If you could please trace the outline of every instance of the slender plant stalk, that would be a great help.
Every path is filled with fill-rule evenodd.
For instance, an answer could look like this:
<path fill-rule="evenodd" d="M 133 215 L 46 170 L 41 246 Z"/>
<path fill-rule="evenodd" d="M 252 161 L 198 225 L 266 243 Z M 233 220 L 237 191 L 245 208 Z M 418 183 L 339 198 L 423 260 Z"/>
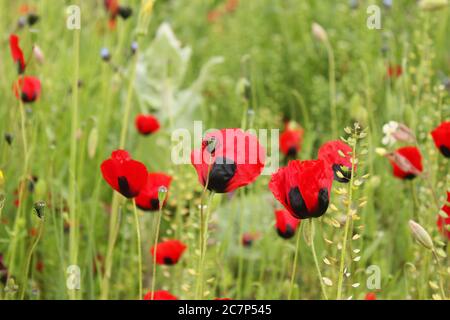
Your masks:
<path fill-rule="evenodd" d="M 437 254 L 435 249 L 433 249 L 432 252 L 434 257 L 439 271 L 438 270 L 439 278 L 439 284 L 441 295 L 442 295 L 442 299 L 447 300 L 444 287 L 443 277 L 441 271 L 441 266 L 438 254 Z"/>
<path fill-rule="evenodd" d="M 70 219 L 69 249 L 70 261 L 70 265 L 77 265 L 78 257 L 78 222 L 76 202 L 77 193 L 76 180 L 77 148 L 78 113 L 78 92 L 80 49 L 80 30 L 74 30 L 74 41 L 73 45 L 74 55 L 74 70 L 72 88 L 71 136 L 70 153 L 69 176 L 69 197 Z M 69 290 L 70 299 L 76 299 L 76 290 Z"/>
<path fill-rule="evenodd" d="M 27 280 L 31 262 L 33 254 L 42 235 L 44 227 L 44 217 L 41 217 L 39 221 L 39 229 L 38 234 L 31 246 L 29 251 L 28 254 L 24 271 L 23 276 L 21 292 L 20 296 L 20 300 L 23 300 L 24 298 L 27 286 Z"/>
<path fill-rule="evenodd" d="M 315 240 L 315 228 L 313 218 L 311 218 L 309 222 L 310 222 L 310 227 L 311 235 L 310 233 L 311 239 L 311 249 L 315 265 L 319 278 L 322 293 L 325 299 L 328 300 L 328 295 L 327 295 L 325 286 L 320 268 L 318 261 L 316 252 L 315 247 L 315 243 L 314 238 Z"/>
<path fill-rule="evenodd" d="M 352 218 L 351 215 L 351 210 L 353 190 L 353 185 L 355 168 L 356 154 L 356 139 L 352 146 L 353 151 L 352 154 L 352 163 L 351 176 L 348 189 L 347 210 L 345 228 L 342 248 L 341 251 L 340 263 L 338 279 L 337 294 L 337 300 L 340 300 L 342 296 L 342 290 L 344 271 L 345 261 L 347 249 L 347 241 Z"/>
<path fill-rule="evenodd" d="M 101 299 L 108 299 L 109 293 L 109 281 L 111 276 L 113 253 L 118 232 L 116 232 L 118 220 L 119 210 L 118 211 L 120 199 L 118 194 L 114 192 L 112 203 L 109 230 L 108 247 L 105 262 L 105 274 L 102 282 L 101 295 Z M 123 149 L 125 145 L 129 123 L 129 118 L 132 106 L 133 88 L 135 79 L 137 63 L 137 57 L 138 53 L 135 53 L 133 62 L 132 63 L 132 70 L 129 81 L 127 96 L 125 107 L 124 116 L 122 121 L 122 125 L 119 148 Z"/>
<path fill-rule="evenodd" d="M 338 133 L 337 132 L 337 121 L 336 98 L 336 86 L 335 67 L 335 63 L 334 52 L 332 47 L 328 40 L 324 42 L 325 44 L 327 52 L 329 65 L 329 76 L 330 106 L 330 110 L 332 122 L 332 130 L 333 138 L 337 138 Z"/>
<path fill-rule="evenodd" d="M 300 242 L 301 234 L 301 230 L 297 230 L 296 241 L 295 253 L 294 256 L 292 268 L 292 272 L 291 276 L 289 289 L 288 294 L 288 300 L 291 300 L 292 296 L 293 288 L 296 276 L 297 267 L 298 259 L 299 246 Z"/>
<path fill-rule="evenodd" d="M 10 277 L 14 275 L 15 269 L 15 263 L 18 240 L 19 230 L 20 225 L 19 222 L 21 218 L 24 208 L 24 204 L 25 186 L 19 183 L 19 203 L 18 212 L 15 219 L 14 224 L 14 229 L 8 252 L 8 265 L 9 269 L 8 276 L 8 282 Z M 29 154 L 27 138 L 26 131 L 26 120 L 24 107 L 23 103 L 21 99 L 19 99 L 19 106 L 21 121 L 21 134 L 22 138 L 24 159 L 23 168 L 23 174 L 22 179 L 26 180 L 28 173 Z M 17 83 L 17 88 L 20 88 L 19 79 Z"/>
<path fill-rule="evenodd" d="M 156 267 L 157 247 L 159 237 L 161 220 L 162 216 L 162 211 L 163 203 L 160 203 L 157 219 L 156 226 L 153 250 L 153 264 L 152 277 L 151 296 L 151 300 L 154 300 L 155 287 L 156 281 Z"/>
<path fill-rule="evenodd" d="M 142 296 L 143 292 L 142 287 L 142 259 L 141 240 L 141 236 L 139 218 L 138 211 L 136 207 L 136 203 L 134 198 L 132 201 L 133 205 L 133 209 L 135 222 L 136 231 L 137 239 L 137 243 L 138 263 L 138 275 L 139 287 L 138 285 L 139 291 L 139 296 L 138 300 L 142 300 Z"/>

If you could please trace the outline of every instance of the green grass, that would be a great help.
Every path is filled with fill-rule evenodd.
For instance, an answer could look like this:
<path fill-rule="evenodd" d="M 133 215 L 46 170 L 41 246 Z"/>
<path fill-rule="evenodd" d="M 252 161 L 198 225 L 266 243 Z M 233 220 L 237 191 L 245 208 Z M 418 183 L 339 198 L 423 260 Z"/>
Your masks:
<path fill-rule="evenodd" d="M 33 253 L 24 299 L 97 299 L 101 297 L 102 270 L 107 251 L 113 192 L 103 179 L 99 167 L 112 151 L 122 145 L 151 171 L 166 172 L 174 176 L 161 226 L 161 238 L 178 238 L 188 245 L 188 250 L 175 267 L 157 267 L 156 289 L 165 289 L 185 300 L 195 298 L 199 227 L 199 206 L 202 188 L 191 165 L 176 166 L 170 161 L 171 129 L 201 119 L 205 129 L 246 126 L 258 129 L 282 129 L 282 118 L 287 117 L 300 123 L 305 131 L 300 159 L 316 159 L 318 146 L 329 140 L 349 136 L 343 130 L 358 122 L 369 135 L 358 142 L 356 156 L 359 160 L 356 179 L 371 174 L 354 192 L 352 200 L 360 219 L 352 222 L 348 241 L 353 251 L 347 252 L 346 265 L 359 255 L 361 259 L 351 263 L 350 276 L 343 279 L 342 298 L 362 299 L 367 292 L 376 291 L 379 299 L 431 299 L 438 292 L 439 272 L 444 279 L 448 298 L 449 259 L 441 257 L 441 269 L 437 266 L 432 254 L 414 241 L 408 227 L 408 219 L 415 219 L 432 235 L 436 246 L 449 253 L 447 244 L 436 228 L 437 209 L 431 192 L 435 190 L 439 204 L 443 205 L 450 180 L 449 163 L 435 148 L 429 132 L 441 122 L 450 118 L 450 101 L 442 83 L 450 73 L 450 8 L 429 12 L 420 10 L 414 1 L 395 0 L 392 9 L 383 8 L 381 1 L 360 1 L 359 9 L 351 10 L 347 1 L 241 0 L 235 12 L 226 14 L 214 23 L 208 22 L 207 12 L 223 4 L 219 0 L 156 1 L 146 34 L 136 34 L 137 27 L 145 24 L 138 20 L 141 0 L 121 0 L 133 8 L 134 15 L 126 21 L 119 19 L 116 30 L 109 30 L 102 1 L 79 0 L 83 11 L 78 49 L 76 32 L 65 27 L 65 9 L 72 1 L 0 1 L 0 134 L 11 133 L 14 138 L 12 145 L 0 140 L 0 168 L 4 176 L 0 232 L 0 250 L 6 262 L 11 257 L 11 243 L 17 243 L 12 277 L 20 290 L 6 293 L 0 283 L 0 299 L 19 299 L 29 250 L 35 238 L 30 235 L 30 229 L 38 227 L 39 221 L 33 212 L 33 204 L 41 199 L 46 202 L 44 231 Z M 287 299 L 296 241 L 280 239 L 275 232 L 273 210 L 276 202 L 267 187 L 270 176 L 261 176 L 255 183 L 239 191 L 232 198 L 216 194 L 213 200 L 205 270 L 205 298 L 226 297 L 237 299 Z M 193 48 L 185 75 L 156 50 L 155 62 L 147 61 L 153 72 L 161 61 L 170 67 L 151 73 L 157 83 L 176 92 L 189 88 L 201 98 L 194 112 L 172 118 L 168 115 L 171 102 L 161 101 L 152 106 L 138 102 L 149 93 L 136 91 L 133 74 L 138 58 L 146 55 L 161 22 L 168 22 L 182 45 Z M 136 299 L 138 294 L 136 233 L 132 203 L 115 195 L 118 233 L 113 256 L 108 299 Z M 388 160 L 375 153 L 375 148 L 382 146 L 382 125 L 392 120 L 404 123 L 414 130 L 423 155 L 427 179 L 417 178 L 412 184 L 393 178 Z M 330 298 L 336 298 L 344 227 L 335 228 L 332 223 L 348 213 L 344 197 L 348 186 L 335 184 L 331 201 L 336 207 L 316 222 L 315 242 L 320 270 L 333 284 L 326 289 Z M 18 75 L 9 53 L 8 36 L 15 31 L 29 63 L 26 74 L 38 76 L 42 82 L 42 96 L 36 103 L 24 107 L 28 162 L 24 156 L 20 106 L 11 89 Z M 322 295 L 308 240 L 308 221 L 303 221 L 293 299 L 321 299 Z M 329 64 L 326 47 L 310 33 L 313 21 L 326 28 L 335 59 L 337 136 L 333 136 L 330 111 Z M 152 279 L 152 258 L 149 252 L 154 236 L 156 213 L 140 213 L 143 260 L 143 288 L 148 292 Z M 149 137 L 139 136 L 134 127 L 134 118 L 140 111 L 154 112 L 163 119 L 161 131 Z M 34 6 L 41 18 L 35 27 L 14 31 L 22 2 Z M 369 30 L 366 26 L 366 7 L 374 2 L 381 6 L 382 30 Z M 66 267 L 75 263 L 81 268 L 81 289 L 75 293 L 66 288 Z M 39 177 L 33 193 L 25 191 L 19 209 L 14 204 L 14 192 L 25 178 L 32 175 Z M 381 268 L 381 290 L 367 290 L 365 269 L 375 264 Z M 196 91 L 191 87 L 205 64 L 214 56 L 224 57 L 224 62 L 211 67 L 203 85 Z M 248 106 L 236 87 L 243 77 L 251 83 L 251 98 Z M 258 232 L 260 236 L 249 249 L 240 245 L 243 232 Z M 404 72 L 399 78 L 386 78 L 388 64 L 401 64 Z M 30 58 L 34 42 L 46 53 L 43 65 Z M 107 47 L 113 56 L 110 64 L 100 59 L 101 47 Z M 131 41 L 139 41 L 139 50 L 136 56 L 131 55 Z M 41 273 L 34 267 L 39 260 L 45 265 Z M 355 233 L 362 236 L 356 240 L 350 240 Z M 255 113 L 248 116 L 248 107 Z"/>

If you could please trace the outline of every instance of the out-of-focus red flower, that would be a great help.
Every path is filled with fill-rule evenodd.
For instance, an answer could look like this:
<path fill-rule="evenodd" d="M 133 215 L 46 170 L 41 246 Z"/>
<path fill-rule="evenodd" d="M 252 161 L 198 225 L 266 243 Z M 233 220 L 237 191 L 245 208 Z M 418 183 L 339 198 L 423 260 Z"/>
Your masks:
<path fill-rule="evenodd" d="M 342 183 L 346 183 L 350 180 L 352 172 L 352 166 L 351 162 L 352 154 L 352 148 L 340 140 L 332 141 L 323 144 L 320 148 L 318 154 L 318 159 L 325 161 L 328 165 L 334 172 L 334 180 Z"/>
<path fill-rule="evenodd" d="M 377 300 L 376 295 L 375 293 L 371 292 L 370 292 L 366 294 L 365 299 L 366 300 Z"/>
<path fill-rule="evenodd" d="M 35 101 L 40 97 L 41 91 L 41 83 L 39 79 L 35 77 L 29 76 L 20 77 L 18 81 L 14 83 L 13 90 L 16 97 L 21 100 L 25 103 L 31 103 Z"/>
<path fill-rule="evenodd" d="M 208 22 L 213 23 L 219 20 L 222 15 L 222 12 L 219 10 L 215 9 L 208 12 L 207 17 Z"/>
<path fill-rule="evenodd" d="M 10 47 L 11 54 L 14 62 L 18 65 L 18 73 L 21 74 L 25 71 L 26 66 L 24 58 L 23 52 L 19 45 L 19 38 L 16 34 L 11 34 L 9 39 Z"/>
<path fill-rule="evenodd" d="M 194 150 L 191 155 L 191 161 L 197 172 L 200 182 L 204 187 L 207 182 L 207 188 L 218 193 L 224 193 L 231 192 L 240 187 L 245 186 L 255 181 L 261 173 L 264 167 L 265 159 L 265 150 L 259 143 L 257 137 L 249 133 L 244 132 L 240 129 L 223 129 L 207 134 L 202 143 L 202 148 Z"/>
<path fill-rule="evenodd" d="M 256 241 L 259 237 L 259 233 L 244 233 L 241 240 L 244 247 L 249 247 L 253 245 L 254 241 Z"/>
<path fill-rule="evenodd" d="M 295 217 L 299 219 L 303 219 L 322 216 L 326 211 L 328 207 L 331 188 L 333 180 L 333 175 L 332 171 L 328 169 L 328 165 L 324 160 L 312 160 L 302 161 L 298 160 L 290 161 L 287 167 L 280 168 L 272 177 L 269 183 L 269 187 L 276 199 Z"/>
<path fill-rule="evenodd" d="M 178 298 L 167 291 L 161 290 L 157 291 L 155 291 L 153 296 L 153 300 L 178 300 Z M 149 293 L 146 293 L 143 299 L 146 300 L 152 300 L 152 292 L 147 292 Z"/>
<path fill-rule="evenodd" d="M 104 0 L 104 4 L 105 8 L 106 9 L 110 16 L 109 23 L 109 28 L 114 29 L 116 25 L 116 21 L 117 17 L 118 16 L 122 17 L 124 20 L 128 18 L 132 15 L 132 9 L 129 7 L 122 6 L 120 5 L 118 0 Z"/>
<path fill-rule="evenodd" d="M 36 267 L 35 265 L 36 271 L 37 271 L 41 273 L 43 272 L 44 268 L 44 262 L 42 260 L 38 260 L 36 263 Z"/>
<path fill-rule="evenodd" d="M 172 179 L 171 176 L 161 173 L 148 173 L 147 181 L 145 185 L 139 194 L 136 198 L 136 204 L 141 210 L 148 211 L 158 211 L 160 205 L 158 196 L 160 187 L 164 187 L 168 190 Z M 164 205 L 166 203 L 167 195 L 163 204 Z"/>
<path fill-rule="evenodd" d="M 444 216 L 438 215 L 437 224 L 438 229 L 441 234 L 445 236 L 449 241 L 450 239 L 450 232 L 449 228 L 450 224 L 450 205 L 449 207 L 450 201 L 450 193 L 448 190 L 447 193 L 447 203 L 440 209 L 447 214 L 447 218 L 442 217 Z"/>
<path fill-rule="evenodd" d="M 156 252 L 156 263 L 164 265 L 173 265 L 177 263 L 186 249 L 187 247 L 185 244 L 177 240 L 169 240 L 157 244 L 156 248 L 153 246 L 150 251 L 153 257 Z"/>
<path fill-rule="evenodd" d="M 227 0 L 224 7 L 226 12 L 230 13 L 235 11 L 237 8 L 239 4 L 239 0 Z"/>
<path fill-rule="evenodd" d="M 399 65 L 389 65 L 387 68 L 387 76 L 390 78 L 397 78 L 401 76 L 403 71 L 401 66 Z"/>
<path fill-rule="evenodd" d="M 443 122 L 436 128 L 431 132 L 432 137 L 436 146 L 440 151 L 446 158 L 450 158 L 450 121 L 447 121 Z"/>
<path fill-rule="evenodd" d="M 388 158 L 393 168 L 393 175 L 400 179 L 406 180 L 410 180 L 421 174 L 423 170 L 422 161 L 422 157 L 419 149 L 413 146 L 404 147 L 397 149 L 394 153 L 388 154 Z"/>
<path fill-rule="evenodd" d="M 303 129 L 299 128 L 293 129 L 286 128 L 280 135 L 280 150 L 287 158 L 294 159 L 301 150 L 301 145 L 303 138 Z"/>
<path fill-rule="evenodd" d="M 277 210 L 275 211 L 276 221 L 276 225 L 275 225 L 277 232 L 282 238 L 287 239 L 291 238 L 294 236 L 297 229 L 301 221 L 301 220 L 296 218 L 287 210 L 280 209 L 282 210 Z"/>
<path fill-rule="evenodd" d="M 160 124 L 157 118 L 151 115 L 147 115 L 141 114 L 136 117 L 135 121 L 135 125 L 139 133 L 143 135 L 149 135 L 156 132 L 160 129 Z"/>
<path fill-rule="evenodd" d="M 103 176 L 106 181 L 112 188 L 120 193 L 127 198 L 132 198 L 136 197 L 145 185 L 148 176 L 146 166 L 138 161 L 132 160 L 128 152 L 124 150 L 117 150 L 112 153 L 110 158 L 104 161 L 101 165 L 101 171 Z"/>

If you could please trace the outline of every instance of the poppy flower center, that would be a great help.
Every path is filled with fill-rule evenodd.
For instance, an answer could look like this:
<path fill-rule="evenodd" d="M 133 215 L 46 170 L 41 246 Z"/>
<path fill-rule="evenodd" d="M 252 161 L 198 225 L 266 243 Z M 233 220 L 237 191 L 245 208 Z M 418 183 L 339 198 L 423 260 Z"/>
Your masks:
<path fill-rule="evenodd" d="M 287 224 L 285 228 L 285 230 L 283 233 L 278 227 L 277 230 L 278 233 L 282 238 L 287 239 L 292 238 L 295 233 L 295 230 L 291 225 Z"/>
<path fill-rule="evenodd" d="M 213 165 L 209 174 L 208 189 L 215 192 L 220 193 L 225 193 L 227 188 L 228 184 L 235 174 L 237 168 L 236 164 L 232 160 L 222 157 L 218 157 Z"/>
<path fill-rule="evenodd" d="M 173 265 L 175 264 L 175 260 L 174 262 L 170 257 L 164 257 L 164 264 L 167 265 Z"/>
<path fill-rule="evenodd" d="M 443 145 L 441 146 L 439 147 L 441 148 L 439 148 L 441 152 L 446 158 L 450 158 L 450 149 L 447 147 Z"/>
<path fill-rule="evenodd" d="M 333 164 L 332 168 L 334 173 L 334 180 L 335 180 L 341 183 L 346 183 L 350 181 L 351 177 L 351 169 L 345 166 L 344 166 L 337 164 Z M 338 175 L 337 172 L 340 172 L 341 175 Z"/>
<path fill-rule="evenodd" d="M 287 152 L 287 157 L 290 158 L 295 158 L 297 154 L 297 150 L 295 146 L 293 146 L 289 148 Z"/>
<path fill-rule="evenodd" d="M 151 198 L 150 203 L 151 210 L 159 210 L 159 200 L 157 199 L 152 199 Z"/>
<path fill-rule="evenodd" d="M 118 181 L 119 189 L 121 194 L 128 198 L 132 198 L 133 196 L 127 178 L 123 176 L 119 176 L 121 177 L 118 177 Z"/>
<path fill-rule="evenodd" d="M 298 187 L 293 187 L 289 192 L 288 196 L 290 205 L 297 218 L 303 219 L 322 216 L 326 211 L 328 207 L 329 203 L 328 190 L 325 188 L 319 189 L 317 203 L 315 210 L 309 211 Z"/>

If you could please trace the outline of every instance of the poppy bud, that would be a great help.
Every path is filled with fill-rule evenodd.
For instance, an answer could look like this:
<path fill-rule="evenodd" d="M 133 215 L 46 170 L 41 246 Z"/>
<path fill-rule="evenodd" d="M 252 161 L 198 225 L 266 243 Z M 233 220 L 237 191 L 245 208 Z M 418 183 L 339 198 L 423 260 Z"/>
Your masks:
<path fill-rule="evenodd" d="M 13 135 L 10 133 L 5 133 L 4 135 L 5 141 L 9 144 L 7 145 L 11 145 L 13 141 Z"/>
<path fill-rule="evenodd" d="M 46 205 L 44 201 L 37 201 L 34 205 L 34 209 L 35 213 L 39 219 L 43 219 L 44 218 L 44 214 L 45 208 Z"/>
<path fill-rule="evenodd" d="M 34 46 L 33 47 L 33 54 L 35 58 L 38 62 L 42 64 L 44 61 L 44 55 L 40 47 L 36 45 Z"/>
<path fill-rule="evenodd" d="M 133 41 L 131 45 L 131 53 L 134 54 L 137 52 L 138 48 L 138 43 L 135 41 Z"/>
<path fill-rule="evenodd" d="M 103 61 L 108 62 L 110 61 L 111 57 L 109 50 L 109 49 L 104 47 L 103 49 L 102 47 L 100 54 Z"/>
<path fill-rule="evenodd" d="M 383 0 L 383 4 L 386 8 L 390 9 L 392 7 L 393 1 L 391 0 Z"/>
<path fill-rule="evenodd" d="M 168 190 L 167 187 L 163 186 L 160 186 L 158 190 L 158 199 L 160 203 L 163 203 L 165 201 Z"/>
<path fill-rule="evenodd" d="M 314 22 L 312 25 L 312 33 L 315 38 L 322 42 L 324 42 L 328 41 L 328 37 L 327 33 L 324 28 L 320 25 L 318 23 Z"/>
<path fill-rule="evenodd" d="M 408 147 L 404 147 L 397 149 L 394 153 L 386 154 L 393 168 L 393 175 L 400 179 L 406 180 L 410 180 L 421 174 L 423 170 L 422 161 L 422 157 L 418 148 L 412 146 Z"/>
<path fill-rule="evenodd" d="M 422 10 L 429 11 L 438 10 L 443 8 L 447 6 L 448 4 L 448 0 L 420 0 L 419 2 L 419 6 Z"/>
<path fill-rule="evenodd" d="M 413 236 L 421 245 L 428 249 L 433 250 L 434 246 L 431 238 L 427 231 L 419 224 L 412 220 L 409 220 L 409 226 Z"/>
<path fill-rule="evenodd" d="M 432 137 L 436 146 L 440 151 L 444 157 L 449 158 L 450 158 L 450 121 L 447 121 L 442 123 L 436 128 L 431 132 Z"/>
<path fill-rule="evenodd" d="M 24 27 L 27 23 L 27 18 L 25 16 L 21 16 L 21 18 L 20 16 L 17 22 L 17 27 L 20 29 Z"/>

